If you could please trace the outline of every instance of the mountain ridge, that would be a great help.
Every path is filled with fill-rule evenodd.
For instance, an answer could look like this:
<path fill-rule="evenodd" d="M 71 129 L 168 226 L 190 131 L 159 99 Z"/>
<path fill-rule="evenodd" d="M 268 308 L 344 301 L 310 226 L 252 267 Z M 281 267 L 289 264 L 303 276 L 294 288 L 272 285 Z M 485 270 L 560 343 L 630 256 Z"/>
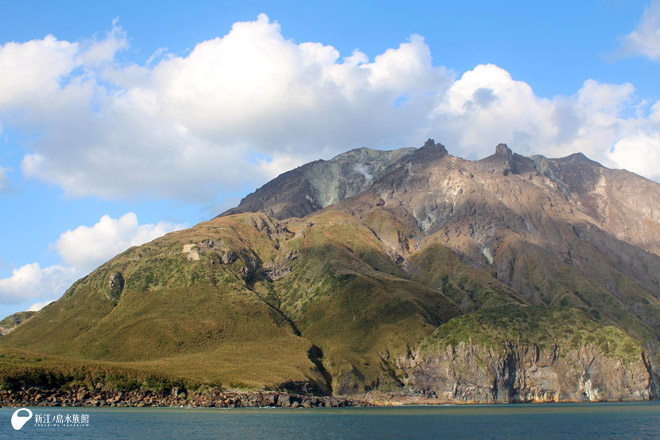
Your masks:
<path fill-rule="evenodd" d="M 322 394 L 365 396 L 377 402 L 412 398 L 440 402 L 627 400 L 656 398 L 660 326 L 660 218 L 653 206 L 660 200 L 660 185 L 629 173 L 608 169 L 578 153 L 565 158 L 523 157 L 499 143 L 493 155 L 474 162 L 453 156 L 430 138 L 421 148 L 386 151 L 359 149 L 288 171 L 244 198 L 238 206 L 211 220 L 127 250 L 74 284 L 62 297 L 0 340 L 0 348 L 10 353 L 18 347 L 35 354 L 18 363 L 24 371 L 38 371 L 35 359 L 53 356 L 130 368 L 193 382 L 256 389 L 284 389 L 292 386 Z M 16 383 L 17 366 L 6 359 L 2 371 Z M 538 322 L 547 322 L 548 334 L 538 330 Z"/>

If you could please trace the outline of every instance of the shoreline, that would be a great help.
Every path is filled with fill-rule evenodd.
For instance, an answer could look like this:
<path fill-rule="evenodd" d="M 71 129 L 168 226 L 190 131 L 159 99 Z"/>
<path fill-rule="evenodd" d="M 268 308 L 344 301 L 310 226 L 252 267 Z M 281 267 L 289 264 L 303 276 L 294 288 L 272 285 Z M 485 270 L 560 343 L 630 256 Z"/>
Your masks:
<path fill-rule="evenodd" d="M 266 407 L 289 408 L 345 407 L 352 406 L 373 406 L 366 401 L 341 397 L 308 395 L 271 391 L 236 392 L 226 391 L 180 392 L 176 389 L 170 392 L 146 390 L 117 391 L 80 389 L 68 391 L 57 389 L 32 388 L 13 390 L 0 390 L 0 406 L 6 407 L 150 407 L 233 408 L 255 408 Z"/>
<path fill-rule="evenodd" d="M 379 398 L 375 399 L 309 395 L 274 391 L 248 391 L 244 392 L 224 391 L 183 392 L 176 389 L 169 392 L 146 390 L 116 391 L 104 390 L 91 390 L 84 388 L 68 391 L 57 389 L 32 388 L 13 390 L 0 390 L 0 407 L 111 407 L 126 408 L 130 407 L 183 408 L 327 408 L 350 407 L 375 407 L 438 406 L 447 405 L 456 406 L 485 405 L 561 403 L 652 402 L 652 400 L 551 400 L 501 402 L 459 401 L 432 399 L 424 397 L 400 396 L 387 399 Z"/>

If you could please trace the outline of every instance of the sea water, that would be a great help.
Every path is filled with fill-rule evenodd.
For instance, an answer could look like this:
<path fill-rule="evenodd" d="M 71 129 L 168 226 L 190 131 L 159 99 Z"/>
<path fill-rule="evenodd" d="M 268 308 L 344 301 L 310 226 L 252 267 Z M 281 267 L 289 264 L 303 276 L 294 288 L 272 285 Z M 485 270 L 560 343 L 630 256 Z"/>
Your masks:
<path fill-rule="evenodd" d="M 13 429 L 11 420 L 16 408 L 0 408 L 0 439 L 180 439 L 184 440 L 218 438 L 223 439 L 515 439 L 660 439 L 660 402 L 635 402 L 630 403 L 465 405 L 457 406 L 416 406 L 372 408 L 262 409 L 108 408 L 38 407 L 28 408 L 32 414 L 20 430 Z M 18 417 L 28 417 L 28 412 L 22 411 Z"/>

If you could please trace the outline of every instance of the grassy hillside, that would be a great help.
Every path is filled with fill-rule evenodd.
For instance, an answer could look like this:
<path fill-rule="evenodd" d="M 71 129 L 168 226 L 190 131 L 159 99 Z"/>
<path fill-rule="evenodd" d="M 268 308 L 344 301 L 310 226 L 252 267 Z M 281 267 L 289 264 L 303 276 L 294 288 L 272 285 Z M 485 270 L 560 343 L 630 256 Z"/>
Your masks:
<path fill-rule="evenodd" d="M 380 357 L 385 351 L 401 351 L 459 313 L 452 301 L 441 293 L 406 278 L 406 274 L 389 259 L 371 232 L 346 214 L 325 213 L 305 222 L 279 223 L 263 215 L 250 214 L 220 218 L 124 252 L 72 286 L 60 300 L 46 307 L 16 332 L 2 339 L 2 346 L 24 349 L 36 358 L 83 360 L 115 368 L 119 366 L 178 378 L 259 388 L 284 386 L 287 382 L 310 382 L 320 391 L 344 382 L 361 387 L 394 380 L 384 377 Z"/>
<path fill-rule="evenodd" d="M 455 346 L 462 342 L 466 343 L 471 342 L 482 347 L 509 350 L 513 344 L 528 347 L 535 346 L 542 350 L 552 352 L 556 346 L 561 350 L 560 355 L 584 345 L 596 345 L 601 353 L 628 362 L 638 361 L 641 353 L 639 344 L 619 328 L 612 326 L 604 326 L 596 322 L 586 313 L 578 309 L 535 306 L 531 307 L 508 307 L 483 310 L 455 318 L 435 331 L 421 343 L 422 352 L 439 351 L 450 345 Z"/>
<path fill-rule="evenodd" d="M 491 343 L 527 336 L 532 344 L 572 334 L 578 338 L 605 337 L 614 357 L 636 348 L 621 330 L 605 327 L 591 320 L 576 333 L 571 325 L 580 312 L 526 307 L 526 300 L 484 271 L 465 265 L 454 252 L 436 243 L 426 244 L 403 265 L 391 248 L 394 237 L 400 242 L 401 225 L 371 220 L 369 226 L 353 215 L 335 210 L 325 210 L 302 219 L 278 221 L 263 214 L 243 214 L 217 218 L 184 231 L 174 232 L 147 244 L 127 250 L 74 284 L 62 297 L 0 340 L 0 378 L 5 386 L 34 383 L 99 383 L 106 387 L 196 385 L 259 389 L 282 389 L 306 382 L 314 391 L 339 394 L 376 390 L 395 391 L 402 386 L 390 359 L 399 358 L 422 342 L 427 348 L 473 337 Z M 544 336 L 540 331 L 547 323 L 554 330 Z"/>

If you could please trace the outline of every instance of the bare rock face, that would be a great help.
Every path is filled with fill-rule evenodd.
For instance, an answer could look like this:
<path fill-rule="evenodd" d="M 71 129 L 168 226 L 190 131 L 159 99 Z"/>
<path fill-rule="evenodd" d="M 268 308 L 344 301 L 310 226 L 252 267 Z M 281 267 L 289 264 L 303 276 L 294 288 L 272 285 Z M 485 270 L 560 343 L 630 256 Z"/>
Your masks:
<path fill-rule="evenodd" d="M 496 150 L 495 155 L 503 155 L 509 157 L 511 157 L 513 153 L 512 154 L 512 150 L 505 144 L 501 143 L 496 146 Z"/>
<path fill-rule="evenodd" d="M 462 342 L 454 347 L 449 345 L 445 351 L 429 355 L 422 355 L 419 351 L 411 353 L 406 357 L 399 360 L 399 368 L 406 373 L 405 386 L 413 393 L 445 401 L 466 403 L 544 402 L 578 401 L 647 400 L 652 397 L 650 385 L 652 378 L 643 358 L 627 363 L 619 359 L 604 356 L 598 348 L 592 345 L 581 345 L 576 349 L 566 350 L 556 345 L 552 351 L 543 351 L 536 347 L 511 345 L 502 351 Z"/>
<path fill-rule="evenodd" d="M 234 252 L 221 240 L 217 242 L 213 240 L 207 239 L 196 243 L 184 245 L 182 251 L 186 259 L 190 261 L 199 261 L 202 254 L 215 255 L 214 260 L 217 260 L 221 264 L 231 264 L 238 259 L 238 255 Z"/>
<path fill-rule="evenodd" d="M 279 176 L 242 200 L 238 207 L 226 211 L 221 216 L 247 212 L 263 212 L 278 219 L 304 216 L 362 192 L 387 171 L 398 161 L 416 151 L 413 147 L 391 151 L 384 151 L 361 148 L 341 154 L 329 161 L 321 160 L 309 163 Z"/>
<path fill-rule="evenodd" d="M 110 274 L 108 282 L 108 290 L 105 296 L 110 300 L 115 300 L 119 299 L 124 288 L 124 280 L 123 275 L 119 272 L 114 272 Z"/>

